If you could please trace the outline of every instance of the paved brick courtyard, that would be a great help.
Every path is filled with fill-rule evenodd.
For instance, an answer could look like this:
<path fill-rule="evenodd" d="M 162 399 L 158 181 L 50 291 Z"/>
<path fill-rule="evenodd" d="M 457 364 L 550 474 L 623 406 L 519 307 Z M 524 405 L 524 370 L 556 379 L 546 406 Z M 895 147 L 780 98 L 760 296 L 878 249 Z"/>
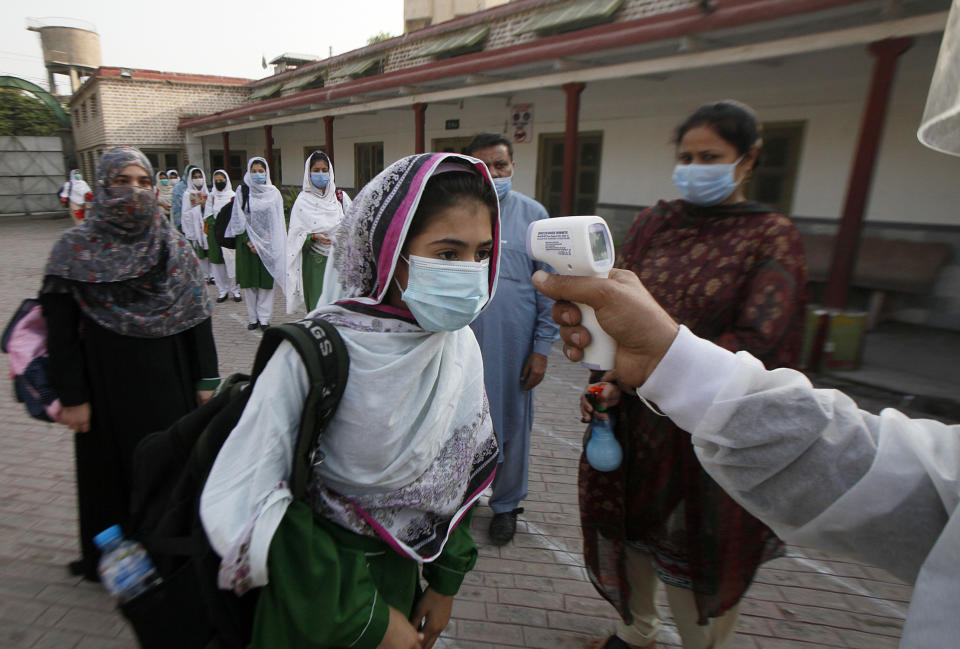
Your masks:
<path fill-rule="evenodd" d="M 482 506 L 472 521 L 481 556 L 455 603 L 453 620 L 437 646 L 449 649 L 491 649 L 501 647 L 570 649 L 582 647 L 587 639 L 607 634 L 614 627 L 613 609 L 596 595 L 586 577 L 580 552 L 575 471 L 582 432 L 576 405 L 587 371 L 566 361 L 555 346 L 545 380 L 536 393 L 537 413 L 532 448 L 530 491 L 514 542 L 499 549 L 486 542 L 490 510 Z M 5 386 L 0 395 L 0 649 L 110 649 L 137 645 L 106 593 L 98 586 L 67 575 L 65 564 L 77 556 L 72 434 L 61 427 L 30 419 Z M 881 570 L 854 562 L 831 560 L 814 551 L 791 547 L 788 556 L 766 564 L 744 600 L 736 647 L 746 649 L 810 649 L 818 647 L 877 649 L 896 647 L 911 590 Z M 4 251 L 0 261 L 0 326 L 23 298 L 35 294 L 50 245 L 69 224 L 67 218 L 0 217 L 0 239 Z M 229 301 L 215 306 L 214 326 L 222 374 L 249 369 L 260 333 L 246 331 L 246 306 Z M 673 627 L 667 624 L 660 643 L 668 648 L 680 646 Z M 282 297 L 277 297 L 275 322 L 284 321 Z"/>

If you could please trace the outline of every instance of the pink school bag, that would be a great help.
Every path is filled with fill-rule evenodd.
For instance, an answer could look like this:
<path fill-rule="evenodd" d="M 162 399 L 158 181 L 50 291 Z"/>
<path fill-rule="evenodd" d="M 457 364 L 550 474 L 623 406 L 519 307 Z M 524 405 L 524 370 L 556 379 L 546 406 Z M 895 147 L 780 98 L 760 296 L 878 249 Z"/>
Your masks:
<path fill-rule="evenodd" d="M 62 407 L 50 380 L 49 360 L 46 349 L 46 324 L 39 301 L 35 298 L 27 298 L 21 304 L 8 323 L 0 340 L 0 349 L 8 355 L 10 376 L 13 381 L 16 399 L 23 403 L 31 416 L 40 420 L 56 422 L 61 412 Z"/>

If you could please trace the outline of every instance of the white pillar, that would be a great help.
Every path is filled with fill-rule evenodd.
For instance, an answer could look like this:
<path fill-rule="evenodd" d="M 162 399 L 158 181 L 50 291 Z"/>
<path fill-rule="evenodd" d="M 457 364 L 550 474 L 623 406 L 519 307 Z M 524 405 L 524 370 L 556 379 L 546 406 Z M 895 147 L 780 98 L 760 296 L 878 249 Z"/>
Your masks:
<path fill-rule="evenodd" d="M 185 135 L 186 163 L 191 163 L 196 164 L 202 167 L 204 165 L 203 152 L 203 145 L 202 138 L 193 134 L 189 131 L 185 131 Z"/>

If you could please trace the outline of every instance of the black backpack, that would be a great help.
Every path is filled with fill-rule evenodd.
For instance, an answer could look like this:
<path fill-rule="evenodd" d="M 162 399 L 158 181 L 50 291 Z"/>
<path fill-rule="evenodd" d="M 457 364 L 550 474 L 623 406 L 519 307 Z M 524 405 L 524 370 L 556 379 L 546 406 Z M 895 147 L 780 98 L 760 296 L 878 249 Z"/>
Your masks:
<path fill-rule="evenodd" d="M 220 558 L 209 544 L 199 517 L 199 498 L 218 452 L 240 418 L 257 378 L 280 343 L 287 339 L 299 353 L 306 368 L 310 383 L 300 424 L 290 482 L 293 498 L 304 499 L 313 466 L 324 458 L 315 456 L 318 440 L 334 414 L 347 381 L 349 366 L 347 351 L 335 327 L 325 321 L 308 319 L 267 329 L 258 348 L 251 376 L 231 374 L 209 402 L 181 418 L 166 430 L 149 435 L 139 443 L 134 453 L 130 524 L 126 535 L 143 543 L 164 582 L 119 607 L 132 626 L 143 649 L 242 649 L 249 646 L 258 588 L 240 597 L 217 586 Z"/>

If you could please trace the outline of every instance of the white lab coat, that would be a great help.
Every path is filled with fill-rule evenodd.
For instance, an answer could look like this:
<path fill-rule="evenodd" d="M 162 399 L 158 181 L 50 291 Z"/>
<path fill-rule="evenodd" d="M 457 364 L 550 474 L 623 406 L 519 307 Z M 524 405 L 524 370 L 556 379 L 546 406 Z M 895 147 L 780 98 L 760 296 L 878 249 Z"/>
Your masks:
<path fill-rule="evenodd" d="M 803 374 L 789 369 L 766 370 L 760 362 L 745 352 L 734 354 L 697 337 L 683 326 L 665 358 L 637 392 L 690 434 L 698 457 L 707 472 L 736 500 L 788 542 L 868 561 L 915 585 L 901 642 L 901 649 L 952 649 L 960 645 L 960 619 L 955 610 L 960 594 L 960 514 L 956 513 L 960 492 L 960 428 L 929 420 L 911 419 L 891 408 L 876 416 L 859 409 L 852 400 L 839 391 L 814 389 Z"/>

